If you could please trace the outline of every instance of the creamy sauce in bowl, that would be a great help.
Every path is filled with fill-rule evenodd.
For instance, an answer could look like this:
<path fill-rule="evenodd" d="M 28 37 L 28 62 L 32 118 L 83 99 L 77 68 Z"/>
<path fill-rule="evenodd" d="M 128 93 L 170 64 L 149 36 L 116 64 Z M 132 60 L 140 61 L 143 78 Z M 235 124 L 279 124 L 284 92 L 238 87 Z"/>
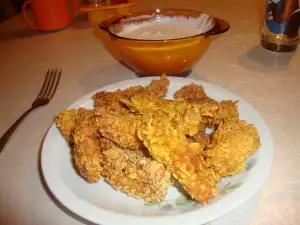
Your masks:
<path fill-rule="evenodd" d="M 134 29 L 122 31 L 118 35 L 123 37 L 135 39 L 150 40 L 158 40 L 173 39 L 192 36 L 199 34 L 198 30 L 180 23 L 172 23 L 168 24 L 148 24 L 141 26 L 138 27 Z"/>
<path fill-rule="evenodd" d="M 187 18 L 182 16 L 178 17 L 160 17 L 155 20 L 151 21 L 146 21 L 137 23 L 133 23 L 125 25 L 121 31 L 116 35 L 123 37 L 132 39 L 145 40 L 162 40 L 175 39 L 193 36 L 203 33 L 209 30 L 213 27 L 213 22 L 211 17 L 203 13 L 199 18 Z"/>

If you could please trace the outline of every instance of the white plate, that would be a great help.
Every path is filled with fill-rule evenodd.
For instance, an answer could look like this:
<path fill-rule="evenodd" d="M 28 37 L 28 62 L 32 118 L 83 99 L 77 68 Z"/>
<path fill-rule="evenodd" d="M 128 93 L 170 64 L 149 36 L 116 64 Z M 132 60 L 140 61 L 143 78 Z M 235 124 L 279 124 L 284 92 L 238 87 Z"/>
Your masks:
<path fill-rule="evenodd" d="M 165 201 L 160 205 L 144 205 L 143 201 L 129 197 L 125 194 L 116 191 L 108 184 L 102 180 L 98 183 L 92 184 L 86 182 L 76 174 L 71 162 L 70 148 L 54 124 L 50 128 L 44 142 L 41 158 L 42 171 L 48 186 L 57 199 L 73 212 L 90 221 L 104 225 L 131 225 L 135 224 L 144 225 L 174 225 L 178 224 L 198 225 L 206 223 L 216 219 L 233 209 L 252 196 L 260 187 L 268 174 L 271 167 L 273 156 L 273 143 L 271 135 L 267 126 L 264 120 L 254 108 L 238 96 L 211 84 L 201 81 L 184 78 L 168 78 L 171 80 L 167 98 L 172 98 L 174 92 L 183 86 L 192 83 L 203 85 L 208 95 L 217 100 L 239 100 L 239 106 L 240 118 L 252 123 L 257 127 L 261 140 L 262 146 L 256 153 L 249 158 L 246 170 L 234 176 L 222 179 L 219 185 L 220 193 L 205 206 L 191 202 L 179 201 L 184 200 L 176 188 L 172 187 L 168 189 L 168 193 Z M 93 102 L 90 97 L 97 92 L 103 90 L 110 91 L 114 91 L 117 89 L 124 89 L 134 85 L 148 85 L 152 79 L 157 79 L 159 78 L 148 77 L 124 81 L 106 86 L 98 90 L 83 97 L 70 106 L 69 108 L 77 108 L 81 106 L 88 108 L 93 108 Z"/>

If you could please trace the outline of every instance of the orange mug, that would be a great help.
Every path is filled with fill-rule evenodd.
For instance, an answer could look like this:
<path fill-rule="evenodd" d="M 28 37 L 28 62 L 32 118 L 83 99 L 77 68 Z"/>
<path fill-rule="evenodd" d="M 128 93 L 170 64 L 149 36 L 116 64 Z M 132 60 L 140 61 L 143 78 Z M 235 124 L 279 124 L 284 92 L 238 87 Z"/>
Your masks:
<path fill-rule="evenodd" d="M 29 28 L 36 30 L 49 31 L 53 31 L 60 30 L 68 26 L 73 18 L 75 17 L 76 13 L 76 0 L 72 0 L 73 11 L 70 16 L 69 13 L 67 4 L 67 0 L 28 0 L 23 4 L 22 9 L 23 15 L 25 22 Z M 27 16 L 26 12 L 26 8 L 30 3 L 31 8 L 35 21 L 36 25 L 31 24 Z"/>

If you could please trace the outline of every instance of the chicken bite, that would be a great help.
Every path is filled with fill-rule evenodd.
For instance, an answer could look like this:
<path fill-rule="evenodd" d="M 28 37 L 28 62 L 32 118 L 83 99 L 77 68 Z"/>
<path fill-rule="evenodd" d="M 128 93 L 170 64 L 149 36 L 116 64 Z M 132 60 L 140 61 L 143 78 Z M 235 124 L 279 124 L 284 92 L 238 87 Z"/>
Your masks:
<path fill-rule="evenodd" d="M 155 98 L 147 96 L 135 96 L 130 99 L 124 99 L 120 100 L 131 110 L 131 114 L 141 114 L 143 115 L 151 113 L 154 114 L 165 114 L 170 118 L 183 130 L 187 131 L 187 134 L 191 136 L 195 135 L 199 130 L 203 130 L 207 127 L 212 127 L 217 125 L 227 120 L 234 118 L 238 118 L 239 116 L 237 108 L 237 102 L 230 101 L 230 100 L 218 102 L 214 100 L 208 99 L 201 100 L 194 102 L 190 102 L 183 100 L 168 100 Z"/>
<path fill-rule="evenodd" d="M 167 188 L 170 184 L 170 173 L 165 168 L 163 164 L 143 156 L 142 152 L 129 150 L 125 149 L 121 149 L 115 146 L 103 152 L 103 159 L 102 163 L 103 167 L 103 175 L 107 181 L 109 183 L 117 190 L 121 191 L 132 197 L 141 198 L 148 202 L 159 202 L 165 198 L 167 192 Z"/>
<path fill-rule="evenodd" d="M 74 147 L 72 151 L 74 166 L 81 177 L 83 177 L 88 183 L 96 182 L 101 179 L 102 167 L 100 163 L 102 159 L 102 154 L 100 146 L 100 141 L 99 134 L 95 125 L 95 119 L 92 111 L 81 108 L 78 111 L 77 120 L 76 127 L 75 125 L 73 137 L 74 141 Z"/>
<path fill-rule="evenodd" d="M 200 85 L 199 85 L 192 83 L 192 84 L 184 86 L 180 89 L 176 91 L 174 95 L 175 99 L 182 100 L 193 101 L 197 101 L 205 99 L 209 98 L 208 97 L 205 92 L 203 87 Z"/>
<path fill-rule="evenodd" d="M 72 109 L 68 111 L 66 110 L 64 110 L 57 116 L 56 121 L 55 120 L 57 126 L 61 133 L 69 144 L 73 144 L 74 140 L 73 139 L 73 134 L 74 130 L 77 120 L 78 110 L 76 109 Z"/>
<path fill-rule="evenodd" d="M 216 125 L 231 118 L 238 118 L 239 116 L 237 108 L 237 101 L 233 101 L 227 100 L 219 102 L 219 103 L 215 100 L 207 96 L 202 86 L 197 84 L 192 83 L 183 87 L 177 91 L 176 91 L 174 95 L 175 99 L 180 100 L 185 100 L 192 103 L 200 106 L 202 105 L 208 111 L 202 113 L 203 116 L 207 116 L 207 125 L 210 126 Z"/>
<path fill-rule="evenodd" d="M 247 158 L 256 151 L 260 146 L 260 139 L 256 128 L 252 124 L 248 124 L 244 121 L 240 120 L 228 120 L 219 126 L 212 136 L 212 143 L 207 147 L 205 152 L 206 158 L 206 165 L 211 168 L 222 177 L 233 175 L 239 172 L 245 168 Z"/>
<path fill-rule="evenodd" d="M 145 87 L 139 86 L 134 86 L 124 90 L 118 90 L 114 92 L 105 92 L 105 91 L 97 93 L 94 97 L 95 110 L 96 118 L 96 123 L 102 136 L 103 136 L 117 143 L 120 147 L 125 148 L 133 149 L 137 150 L 143 147 L 141 142 L 138 138 L 136 134 L 136 128 L 140 125 L 141 121 L 141 117 L 132 113 L 128 110 L 128 107 L 124 104 L 123 100 L 127 100 L 135 96 L 152 96 L 156 98 L 161 98 L 165 96 L 168 90 L 169 81 L 165 75 L 162 75 L 160 80 L 153 80 L 149 85 Z"/>
<path fill-rule="evenodd" d="M 105 107 L 110 106 L 110 107 L 115 109 L 116 110 L 121 110 L 121 112 L 124 107 L 120 102 L 121 99 L 129 99 L 134 96 L 141 95 L 145 95 L 154 97 L 158 98 L 162 98 L 166 96 L 168 90 L 169 82 L 168 78 L 164 75 L 163 74 L 159 80 L 153 80 L 148 86 L 144 87 L 139 85 L 137 86 L 133 86 L 124 90 L 119 89 L 114 92 L 108 92 L 104 91 L 96 93 L 93 98 L 94 102 L 95 108 L 101 107 Z"/>
<path fill-rule="evenodd" d="M 152 157 L 159 162 L 163 163 L 191 197 L 203 203 L 205 203 L 217 193 L 217 184 L 219 177 L 214 171 L 206 166 L 202 154 L 204 146 L 195 142 L 191 143 L 186 139 L 185 134 L 179 131 L 176 126 L 174 126 L 168 117 L 163 115 L 159 116 L 155 115 L 155 117 L 150 114 L 148 119 L 138 130 L 138 136 L 143 142 L 148 149 Z"/>
<path fill-rule="evenodd" d="M 57 117 L 56 122 L 57 126 L 65 138 L 72 147 L 71 153 L 74 167 L 80 176 L 90 183 L 95 182 L 101 179 L 101 174 L 102 168 L 100 164 L 101 158 L 102 158 L 101 153 L 99 138 L 98 137 L 99 135 L 96 127 L 92 110 L 88 110 L 84 108 L 78 108 L 80 109 L 63 110 Z"/>
<path fill-rule="evenodd" d="M 114 111 L 107 107 L 104 107 L 95 109 L 95 123 L 101 135 L 113 141 L 123 148 L 127 148 L 136 150 L 140 150 L 143 146 L 142 147 L 142 143 L 138 138 L 136 132 L 138 127 L 141 123 L 141 116 L 137 115 L 127 112 Z"/>

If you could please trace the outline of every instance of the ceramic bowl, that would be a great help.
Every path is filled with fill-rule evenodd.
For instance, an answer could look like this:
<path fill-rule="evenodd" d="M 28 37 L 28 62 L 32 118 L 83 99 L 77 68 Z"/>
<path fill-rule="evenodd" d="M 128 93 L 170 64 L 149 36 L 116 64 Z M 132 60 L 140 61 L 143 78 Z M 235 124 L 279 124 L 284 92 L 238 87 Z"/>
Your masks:
<path fill-rule="evenodd" d="M 176 9 L 158 9 L 148 11 L 136 12 L 126 16 L 115 18 L 102 22 L 99 26 L 100 28 L 109 34 L 110 43 L 118 52 L 123 63 L 133 70 L 139 75 L 144 76 L 155 76 L 164 73 L 168 75 L 183 76 L 187 74 L 209 47 L 211 42 L 210 36 L 226 32 L 230 27 L 227 22 L 204 13 L 192 10 Z M 192 18 L 205 18 L 198 21 L 203 24 L 198 24 L 198 26 L 205 26 L 206 28 L 205 32 L 192 36 L 174 39 L 158 40 L 144 40 L 122 37 L 117 34 L 127 25 L 151 21 L 159 22 L 162 17 L 177 17 L 189 19 Z"/>

